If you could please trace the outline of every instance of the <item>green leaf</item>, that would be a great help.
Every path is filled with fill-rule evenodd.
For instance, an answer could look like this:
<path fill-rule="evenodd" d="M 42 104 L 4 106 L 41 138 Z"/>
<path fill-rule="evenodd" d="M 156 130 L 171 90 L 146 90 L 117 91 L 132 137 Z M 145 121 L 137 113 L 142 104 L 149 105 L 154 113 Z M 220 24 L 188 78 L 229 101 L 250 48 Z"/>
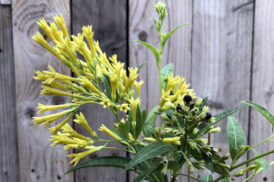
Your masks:
<path fill-rule="evenodd" d="M 203 176 L 201 181 L 204 182 L 213 182 L 213 178 L 212 175 L 206 175 L 204 176 Z"/>
<path fill-rule="evenodd" d="M 157 62 L 157 66 L 159 63 L 158 64 L 159 61 L 159 53 L 157 49 L 153 46 L 150 44 L 149 43 L 138 40 L 137 42 L 147 47 L 153 54 Z"/>
<path fill-rule="evenodd" d="M 232 180 L 228 177 L 227 177 L 223 179 L 222 182 L 232 182 Z"/>
<path fill-rule="evenodd" d="M 175 151 L 177 149 L 172 145 L 167 143 L 159 142 L 154 142 L 149 144 L 140 150 L 134 157 L 126 166 L 125 168 L 126 170 L 130 169 L 136 165 L 142 162 L 147 160 L 158 156 L 159 155 L 163 154 L 167 152 Z"/>
<path fill-rule="evenodd" d="M 199 111 L 201 112 L 203 107 L 205 106 L 208 100 L 208 96 L 206 97 L 202 100 L 202 102 L 199 106 Z"/>
<path fill-rule="evenodd" d="M 124 123 L 120 122 L 119 125 L 118 129 L 119 135 L 120 136 L 124 139 L 127 139 L 128 138 L 128 134 L 130 130 L 130 125 L 129 121 L 127 121 Z"/>
<path fill-rule="evenodd" d="M 188 25 L 189 24 L 185 24 L 178 26 L 172 30 L 168 33 L 164 34 L 161 35 L 162 41 L 161 43 L 163 47 L 164 47 L 167 41 L 172 34 L 179 29 L 184 26 Z"/>
<path fill-rule="evenodd" d="M 236 107 L 229 110 L 223 112 L 214 116 L 215 120 L 215 122 L 211 123 L 206 123 L 206 126 L 198 132 L 197 136 L 194 138 L 198 138 L 200 137 L 210 129 L 210 127 L 214 125 L 225 118 L 242 109 L 248 106 L 244 105 L 241 105 L 241 106 Z"/>
<path fill-rule="evenodd" d="M 161 69 L 161 88 L 165 90 L 167 84 L 167 80 L 168 76 L 172 74 L 174 70 L 174 66 L 171 62 L 170 64 L 168 64 Z"/>
<path fill-rule="evenodd" d="M 272 125 L 273 127 L 274 125 L 274 116 L 265 108 L 257 104 L 250 101 L 244 100 L 246 101 L 242 101 L 242 103 L 246 104 L 252 107 L 261 113 Z"/>
<path fill-rule="evenodd" d="M 137 139 L 143 128 L 144 123 L 143 120 L 141 111 L 139 106 L 138 104 L 136 111 L 136 134 L 135 138 Z"/>
<path fill-rule="evenodd" d="M 257 159 L 254 163 L 259 169 L 261 166 L 266 174 L 270 165 L 270 162 L 269 161 L 262 158 Z M 251 150 L 256 154 L 254 155 L 258 156 L 261 154 L 254 149 Z"/>
<path fill-rule="evenodd" d="M 106 90 L 106 94 L 109 99 L 112 100 L 111 91 L 110 79 L 107 75 L 103 74 L 102 73 L 102 77 L 104 84 L 104 86 Z"/>
<path fill-rule="evenodd" d="M 79 169 L 81 168 L 94 167 L 111 167 L 124 168 L 126 164 L 131 160 L 128 158 L 117 156 L 106 156 L 104 157 L 100 157 L 96 158 L 83 162 L 79 164 L 74 167 L 70 168 L 65 174 L 66 174 Z"/>
<path fill-rule="evenodd" d="M 160 163 L 159 162 L 155 164 L 154 163 L 151 167 L 150 165 L 150 168 L 146 170 L 141 174 L 135 178 L 133 182 L 140 182 L 149 176 L 159 167 Z"/>
<path fill-rule="evenodd" d="M 137 70 L 137 73 L 139 73 L 139 72 L 144 65 L 148 63 L 149 62 L 145 62 L 139 66 Z"/>
<path fill-rule="evenodd" d="M 233 117 L 228 117 L 227 134 L 229 145 L 230 154 L 232 159 L 234 160 L 241 147 L 241 146 L 246 145 L 246 139 L 243 128 L 241 126 L 239 122 Z"/>
<path fill-rule="evenodd" d="M 153 132 L 155 125 L 155 121 L 157 116 L 156 112 L 157 113 L 159 109 L 159 106 L 157 106 L 153 108 L 148 115 L 146 121 L 145 120 L 144 130 L 143 130 L 146 137 L 150 137 L 152 132 Z"/>

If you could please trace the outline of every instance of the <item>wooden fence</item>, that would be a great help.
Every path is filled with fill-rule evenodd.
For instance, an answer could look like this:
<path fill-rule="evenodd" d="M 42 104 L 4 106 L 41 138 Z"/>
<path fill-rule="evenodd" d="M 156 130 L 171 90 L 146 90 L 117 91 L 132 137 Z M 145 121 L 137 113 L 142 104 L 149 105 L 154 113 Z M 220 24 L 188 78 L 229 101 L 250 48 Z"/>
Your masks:
<path fill-rule="evenodd" d="M 37 30 L 36 21 L 43 17 L 50 22 L 55 14 L 63 13 L 66 23 L 71 27 L 71 32 L 75 34 L 81 30 L 81 26 L 89 24 L 93 25 L 96 39 L 100 41 L 103 49 L 109 55 L 116 53 L 119 59 L 130 66 L 138 66 L 146 61 L 150 62 L 141 70 L 141 79 L 145 81 L 142 98 L 145 108 L 150 109 L 158 102 L 159 93 L 155 91 L 157 75 L 155 62 L 151 53 L 131 40 L 142 40 L 155 44 L 160 43 L 149 17 L 156 17 L 153 6 L 157 0 L 7 0 L 0 0 L 0 127 L 0 182 L 29 182 L 36 181 L 47 182 L 62 181 L 66 182 L 105 181 L 131 181 L 133 175 L 125 173 L 122 169 L 109 169 L 103 168 L 83 169 L 65 176 L 63 174 L 69 168 L 68 161 L 62 147 L 49 147 L 49 133 L 41 127 L 33 127 L 32 117 L 36 114 L 36 102 L 55 104 L 66 102 L 62 97 L 39 96 L 40 84 L 32 79 L 35 69 L 47 69 L 47 65 L 51 64 L 59 71 L 67 74 L 71 74 L 69 70 L 58 61 L 30 39 Z M 210 96 L 209 104 L 214 114 L 240 104 L 240 100 L 247 99 L 257 102 L 274 112 L 274 61 L 274 23 L 273 18 L 274 0 L 165 0 L 169 13 L 167 18 L 165 30 L 169 30 L 180 24 L 186 23 L 191 24 L 176 32 L 169 42 L 163 60 L 163 65 L 173 61 L 175 68 L 175 74 L 183 75 L 199 96 Z M 244 127 L 249 144 L 254 144 L 273 133 L 270 126 L 256 111 L 247 109 L 235 115 Z M 111 123 L 115 119 L 105 111 L 101 112 L 95 105 L 82 108 L 93 128 L 98 128 L 101 121 Z M 211 141 L 220 151 L 227 152 L 226 121 L 219 124 L 223 129 L 222 133 L 214 135 Z M 274 181 L 274 169 L 272 166 L 268 174 L 262 173 L 252 181 Z M 108 151 L 103 153 L 95 154 L 91 157 L 99 155 L 116 155 L 127 156 L 126 152 Z M 273 144 L 267 143 L 257 151 L 269 150 L 274 148 Z M 274 160 L 274 156 L 267 158 Z M 202 174 L 194 176 L 200 178 Z"/>

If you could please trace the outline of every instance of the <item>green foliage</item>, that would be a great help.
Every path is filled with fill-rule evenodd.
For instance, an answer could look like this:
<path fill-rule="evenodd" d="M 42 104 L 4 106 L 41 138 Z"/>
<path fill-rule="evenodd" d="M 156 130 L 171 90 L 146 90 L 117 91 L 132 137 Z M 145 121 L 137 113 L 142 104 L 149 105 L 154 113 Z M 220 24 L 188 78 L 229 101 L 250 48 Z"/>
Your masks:
<path fill-rule="evenodd" d="M 141 149 L 134 157 L 126 166 L 125 168 L 126 170 L 130 169 L 136 165 L 140 163 L 149 159 L 154 158 L 165 153 L 174 151 L 177 149 L 172 145 L 167 143 L 159 142 L 154 142 Z"/>
<path fill-rule="evenodd" d="M 206 175 L 202 177 L 202 182 L 213 182 L 213 178 L 212 175 Z"/>
<path fill-rule="evenodd" d="M 106 156 L 104 157 L 100 157 L 88 160 L 77 165 L 73 167 L 66 172 L 66 174 L 79 169 L 81 168 L 94 167 L 109 167 L 124 168 L 126 164 L 131 160 L 128 158 L 117 156 Z"/>
<path fill-rule="evenodd" d="M 155 47 L 150 44 L 146 42 L 140 41 L 136 41 L 139 43 L 147 47 L 153 54 L 156 60 L 158 68 L 159 68 L 160 64 L 160 57 L 159 52 Z"/>
<path fill-rule="evenodd" d="M 106 94 L 109 99 L 112 100 L 111 89 L 110 80 L 108 76 L 104 74 L 102 74 L 102 77 L 105 89 L 106 89 Z"/>
<path fill-rule="evenodd" d="M 272 125 L 273 127 L 274 125 L 274 116 L 265 108 L 257 104 L 250 101 L 242 101 L 243 103 L 248 105 L 260 112 Z"/>
<path fill-rule="evenodd" d="M 232 117 L 228 117 L 227 133 L 229 145 L 229 148 L 232 160 L 233 158 L 234 160 L 236 156 L 240 149 L 243 145 L 246 145 L 246 138 L 243 130 L 240 124 L 236 119 Z"/>
<path fill-rule="evenodd" d="M 158 109 L 159 111 L 159 106 L 157 106 L 153 108 L 148 115 L 146 120 L 145 122 L 144 131 L 143 129 L 145 136 L 150 137 L 155 126 L 155 122 L 157 115 Z"/>

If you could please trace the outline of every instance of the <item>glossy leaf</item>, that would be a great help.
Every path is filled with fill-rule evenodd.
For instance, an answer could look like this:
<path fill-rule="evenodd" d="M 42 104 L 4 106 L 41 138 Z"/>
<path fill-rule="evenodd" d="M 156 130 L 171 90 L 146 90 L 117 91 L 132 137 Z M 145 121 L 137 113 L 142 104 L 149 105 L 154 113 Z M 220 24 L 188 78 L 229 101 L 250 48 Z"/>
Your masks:
<path fill-rule="evenodd" d="M 240 148 L 244 145 L 246 145 L 246 139 L 243 128 L 242 128 L 240 124 L 236 119 L 232 117 L 228 117 L 227 134 L 229 146 L 230 154 L 232 159 L 234 160 L 236 156 L 239 151 Z"/>
<path fill-rule="evenodd" d="M 172 34 L 182 27 L 187 25 L 188 24 L 185 24 L 178 26 L 169 32 L 170 33 L 162 34 L 161 38 L 162 36 L 162 42 L 161 43 L 163 47 L 164 47 L 167 41 Z"/>
<path fill-rule="evenodd" d="M 150 165 L 150 168 L 144 171 L 140 175 L 135 178 L 133 182 L 140 182 L 142 181 L 149 176 L 159 167 L 160 163 L 159 162 L 155 164 L 154 163 L 151 167 Z"/>
<path fill-rule="evenodd" d="M 140 163 L 152 158 L 154 158 L 158 156 L 167 152 L 175 151 L 177 149 L 172 145 L 167 143 L 159 142 L 153 142 L 155 143 L 151 143 L 140 150 L 128 164 L 126 165 L 125 169 L 127 170 L 131 168 Z"/>
<path fill-rule="evenodd" d="M 69 169 L 65 174 L 66 174 L 79 169 L 81 168 L 94 167 L 111 167 L 124 168 L 126 164 L 131 160 L 128 158 L 117 156 L 107 156 L 105 157 L 100 157 L 89 160 L 76 165 L 76 166 Z"/>
<path fill-rule="evenodd" d="M 247 101 L 242 101 L 243 103 L 248 105 L 252 107 L 261 113 L 272 125 L 273 127 L 274 125 L 274 116 L 265 108 L 257 104 L 250 101 L 249 101 L 245 100 Z"/>
<path fill-rule="evenodd" d="M 204 176 L 203 176 L 201 181 L 204 182 L 213 182 L 213 178 L 212 175 L 206 175 Z"/>
<path fill-rule="evenodd" d="M 157 49 L 153 46 L 150 44 L 146 42 L 140 41 L 138 40 L 137 42 L 147 47 L 153 54 L 154 55 L 157 62 L 158 65 L 159 59 L 159 53 Z"/>
<path fill-rule="evenodd" d="M 167 80 L 168 76 L 172 74 L 174 70 L 174 66 L 171 62 L 170 64 L 168 64 L 161 69 L 161 88 L 165 90 L 167 84 Z"/>
<path fill-rule="evenodd" d="M 152 132 L 153 132 L 155 125 L 155 121 L 157 116 L 156 112 L 157 113 L 159 109 L 159 106 L 157 106 L 153 108 L 148 115 L 145 122 L 144 128 L 143 132 L 144 131 L 145 136 L 150 137 Z"/>
<path fill-rule="evenodd" d="M 110 79 L 107 75 L 103 74 L 102 73 L 102 77 L 105 89 L 106 89 L 106 94 L 109 99 L 112 100 L 111 94 L 111 90 Z"/>

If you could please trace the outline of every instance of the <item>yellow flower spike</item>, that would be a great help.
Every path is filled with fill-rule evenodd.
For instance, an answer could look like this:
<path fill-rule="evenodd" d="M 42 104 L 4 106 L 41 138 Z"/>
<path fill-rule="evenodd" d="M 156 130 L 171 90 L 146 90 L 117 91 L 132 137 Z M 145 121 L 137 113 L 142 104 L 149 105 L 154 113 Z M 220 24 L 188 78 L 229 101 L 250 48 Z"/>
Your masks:
<path fill-rule="evenodd" d="M 81 77 L 80 81 L 81 80 L 79 83 L 84 86 L 87 87 L 87 88 L 101 96 L 102 94 L 102 92 L 95 87 L 90 80 L 89 80 L 85 77 Z"/>
<path fill-rule="evenodd" d="M 66 92 L 56 89 L 46 86 L 42 86 L 42 89 L 40 94 L 43 95 L 59 95 L 64 96 L 73 97 L 73 94 L 71 93 Z"/>
<path fill-rule="evenodd" d="M 77 164 L 80 160 L 88 155 L 90 155 L 90 154 L 100 150 L 104 148 L 105 146 L 104 145 L 100 146 L 91 146 L 88 148 L 90 149 L 84 152 L 82 152 L 75 154 L 77 153 L 67 155 L 67 157 L 73 157 L 75 158 L 71 160 L 70 163 L 70 164 L 74 163 L 74 166 L 77 165 Z"/>
<path fill-rule="evenodd" d="M 135 100 L 132 96 L 131 99 L 129 101 L 131 105 L 132 109 L 132 121 L 133 123 L 136 122 L 136 110 L 139 103 L 140 105 L 140 101 L 141 102 L 139 98 L 138 98 Z"/>
<path fill-rule="evenodd" d="M 79 115 L 76 115 L 76 119 L 72 120 L 77 123 L 87 130 L 90 134 L 92 136 L 96 138 L 98 138 L 97 134 L 96 133 L 94 130 L 92 130 L 84 116 L 82 112 L 81 111 Z"/>
<path fill-rule="evenodd" d="M 137 97 L 140 97 L 140 92 L 142 84 L 143 86 L 144 81 L 142 79 L 140 82 L 136 82 L 134 83 L 136 87 L 137 95 Z"/>
<path fill-rule="evenodd" d="M 111 102 L 108 98 L 104 97 L 102 98 L 102 102 L 99 103 L 105 108 L 111 107 Z"/>
<path fill-rule="evenodd" d="M 42 19 L 40 19 L 37 23 L 39 27 L 46 35 L 54 44 L 56 41 L 53 35 L 52 34 L 51 29 L 43 17 Z"/>
<path fill-rule="evenodd" d="M 39 114 L 41 114 L 47 111 L 54 110 L 54 109 L 58 109 L 67 107 L 71 107 L 75 105 L 75 104 L 70 103 L 66 104 L 58 105 L 44 105 L 40 103 L 38 103 L 38 105 L 37 109 L 39 110 L 38 113 Z"/>
<path fill-rule="evenodd" d="M 62 32 L 60 35 L 59 31 L 60 32 L 57 27 L 55 23 L 53 22 L 51 22 L 50 25 L 51 30 L 52 34 L 57 42 L 62 42 L 63 41 L 63 37 Z"/>
<path fill-rule="evenodd" d="M 118 105 L 117 108 L 121 111 L 126 113 L 126 112 L 131 109 L 129 108 L 128 104 L 120 104 L 122 105 Z"/>
<path fill-rule="evenodd" d="M 125 92 L 131 87 L 129 86 L 133 86 L 132 85 L 137 77 L 138 77 L 138 69 L 137 68 L 133 69 L 134 68 L 129 68 L 129 78 L 127 79 L 124 91 Z"/>
<path fill-rule="evenodd" d="M 53 17 L 53 18 L 57 24 L 64 35 L 65 37 L 69 37 L 69 36 L 65 22 L 62 14 L 59 15 L 61 16 L 57 16 Z"/>
<path fill-rule="evenodd" d="M 121 138 L 113 132 L 107 128 L 103 123 L 100 127 L 99 131 L 103 132 L 107 134 L 113 138 L 117 140 L 121 140 Z"/>
<path fill-rule="evenodd" d="M 55 126 L 48 129 L 51 133 L 56 134 L 69 120 L 74 116 L 74 112 L 73 114 L 71 114 L 60 123 Z"/>
<path fill-rule="evenodd" d="M 74 109 L 69 109 L 61 112 L 49 115 L 36 117 L 33 117 L 34 122 L 35 120 L 34 125 L 38 125 L 44 122 L 48 121 L 52 122 L 68 114 L 69 113 L 73 112 L 76 109 L 72 108 Z"/>
<path fill-rule="evenodd" d="M 70 76 L 58 73 L 49 65 L 48 66 L 51 71 L 52 72 L 44 71 L 44 73 L 54 76 L 55 79 L 56 77 L 56 79 L 61 81 L 67 84 L 72 85 L 70 84 L 72 83 L 67 81 L 72 81 L 77 82 L 78 80 L 79 79 Z"/>
<path fill-rule="evenodd" d="M 73 45 L 75 49 L 76 50 L 84 57 L 87 63 L 87 64 L 91 65 L 92 61 L 90 55 L 90 51 L 87 46 L 85 42 L 83 41 L 84 35 L 83 35 L 79 33 L 78 32 L 77 36 L 72 35 L 72 38 L 74 42 L 73 41 Z"/>
<path fill-rule="evenodd" d="M 86 38 L 90 48 L 92 57 L 93 59 L 96 55 L 96 51 L 93 39 L 94 33 L 92 31 L 92 26 L 84 26 L 82 29 L 83 33 Z"/>
<path fill-rule="evenodd" d="M 76 131 L 67 123 L 66 124 L 65 123 L 61 129 L 64 131 L 62 132 L 69 134 L 70 137 L 78 138 L 83 140 L 87 140 L 91 139 L 80 134 Z"/>

